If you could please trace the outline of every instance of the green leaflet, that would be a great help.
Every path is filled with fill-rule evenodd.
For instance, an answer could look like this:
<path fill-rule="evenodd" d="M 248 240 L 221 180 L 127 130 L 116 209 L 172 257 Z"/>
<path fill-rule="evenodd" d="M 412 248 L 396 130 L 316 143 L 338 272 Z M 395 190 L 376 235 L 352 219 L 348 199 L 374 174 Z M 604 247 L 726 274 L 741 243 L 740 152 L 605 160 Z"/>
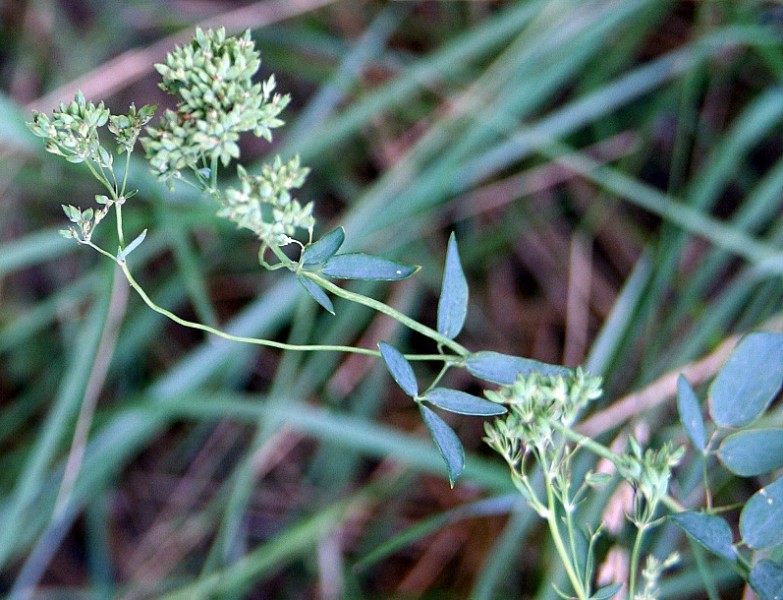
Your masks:
<path fill-rule="evenodd" d="M 451 339 L 455 338 L 460 332 L 464 324 L 467 312 L 468 294 L 468 285 L 461 264 L 454 232 L 449 239 L 440 298 L 438 303 L 437 322 L 437 328 L 440 333 Z"/>
<path fill-rule="evenodd" d="M 418 266 L 407 265 L 378 257 L 360 253 L 353 253 L 349 254 L 342 254 L 333 256 L 326 261 L 321 271 L 323 275 L 334 278 L 343 279 L 374 280 L 397 281 L 411 276 L 419 270 Z"/>
<path fill-rule="evenodd" d="M 328 312 L 334 315 L 335 313 L 334 307 L 332 302 L 324 290 L 313 281 L 305 276 L 297 275 L 297 279 L 306 292 Z"/>
<path fill-rule="evenodd" d="M 334 256 L 344 242 L 345 238 L 345 232 L 343 227 L 339 227 L 326 234 L 317 241 L 305 247 L 301 259 L 302 264 L 309 266 L 320 264 Z"/>
<path fill-rule="evenodd" d="M 420 410 L 423 419 L 441 455 L 446 463 L 450 485 L 453 488 L 456 481 L 463 471 L 465 463 L 464 450 L 462 445 L 454 431 L 431 409 L 420 403 Z"/>
<path fill-rule="evenodd" d="M 385 364 L 391 375 L 403 391 L 412 398 L 416 397 L 418 393 L 418 387 L 414 371 L 410 364 L 400 352 L 386 342 L 380 341 L 378 346 Z"/>

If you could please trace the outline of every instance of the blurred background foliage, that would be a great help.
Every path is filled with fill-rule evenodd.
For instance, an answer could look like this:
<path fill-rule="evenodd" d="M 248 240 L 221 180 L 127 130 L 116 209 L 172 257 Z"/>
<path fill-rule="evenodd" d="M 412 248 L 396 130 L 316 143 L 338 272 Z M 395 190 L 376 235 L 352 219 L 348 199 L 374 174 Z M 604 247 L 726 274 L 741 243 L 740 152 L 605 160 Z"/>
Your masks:
<path fill-rule="evenodd" d="M 59 204 L 89 205 L 98 189 L 86 171 L 50 156 L 23 126 L 32 109 L 49 111 L 78 88 L 120 113 L 132 102 L 166 104 L 152 65 L 200 26 L 251 31 L 263 57 L 262 76 L 273 72 L 292 99 L 273 149 L 253 138 L 243 141 L 243 160 L 250 171 L 275 154 L 300 156 L 312 172 L 300 198 L 315 201 L 320 233 L 344 223 L 351 247 L 423 265 L 413 281 L 361 289 L 433 325 L 447 236 L 456 230 L 472 293 L 463 345 L 585 367 L 605 377 L 606 394 L 588 430 L 606 440 L 630 427 L 654 444 L 683 435 L 674 427 L 672 372 L 685 368 L 696 385 L 709 379 L 739 332 L 776 323 L 783 297 L 780 275 L 783 90 L 783 10 L 778 3 L 757 1 L 571 0 L 479 1 L 267 0 L 258 2 L 41 0 L 4 0 L 0 13 L 0 592 L 15 598 L 554 598 L 551 583 L 564 580 L 544 530 L 514 494 L 503 465 L 483 447 L 479 419 L 451 419 L 469 453 L 466 474 L 453 491 L 413 404 L 394 388 L 379 361 L 331 354 L 289 354 L 216 341 L 161 319 L 113 276 L 110 262 L 56 235 L 65 220 Z M 129 178 L 142 192 L 125 208 L 129 231 L 151 230 L 130 265 L 156 301 L 182 315 L 237 332 L 299 342 L 374 346 L 381 338 L 424 353 L 433 350 L 426 342 L 364 309 L 338 302 L 336 318 L 317 308 L 288 276 L 259 271 L 253 237 L 215 219 L 215 207 L 181 187 L 169 194 L 138 160 Z M 662 587 L 665 598 L 703 598 L 705 586 L 737 598 L 743 589 L 729 571 L 691 552 Z M 87 443 L 72 448 L 80 407 L 96 403 Z M 685 541 L 669 527 L 657 530 L 649 549 L 662 554 Z M 689 466 L 674 485 L 686 501 L 700 473 Z M 452 373 L 448 385 L 480 394 L 481 386 L 464 373 Z M 714 486 L 726 499 L 748 493 L 740 484 L 718 480 Z M 597 521 L 606 507 L 611 489 L 585 509 Z M 642 393 L 612 411 L 612 403 L 639 388 Z M 621 531 L 607 534 L 603 551 L 624 536 Z"/>

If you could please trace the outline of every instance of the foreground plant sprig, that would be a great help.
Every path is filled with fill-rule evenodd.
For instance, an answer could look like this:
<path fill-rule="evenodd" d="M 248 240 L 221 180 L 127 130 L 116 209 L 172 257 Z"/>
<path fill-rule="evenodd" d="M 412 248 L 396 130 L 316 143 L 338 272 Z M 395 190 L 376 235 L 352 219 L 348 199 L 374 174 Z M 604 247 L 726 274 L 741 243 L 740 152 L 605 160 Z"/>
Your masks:
<path fill-rule="evenodd" d="M 635 490 L 634 508 L 625 516 L 637 529 L 632 555 L 629 577 L 629 598 L 651 599 L 659 571 L 648 569 L 643 593 L 636 597 L 637 568 L 644 535 L 659 522 L 657 510 L 666 497 L 672 470 L 683 456 L 684 448 L 675 448 L 668 443 L 658 450 L 643 450 L 635 439 L 629 438 L 629 453 L 616 454 L 606 447 L 575 432 L 573 428 L 579 415 L 589 403 L 601 396 L 601 380 L 578 369 L 572 372 L 545 374 L 535 371 L 518 376 L 516 380 L 496 391 L 485 392 L 489 399 L 509 408 L 508 414 L 485 425 L 485 442 L 504 458 L 510 469 L 513 483 L 528 503 L 546 523 L 576 598 L 583 600 L 595 597 L 610 598 L 622 587 L 617 584 L 597 590 L 593 588 L 595 557 L 595 542 L 602 528 L 587 530 L 577 524 L 576 515 L 579 505 L 590 487 L 601 484 L 604 479 L 589 472 L 579 481 L 574 479 L 573 460 L 579 450 L 584 449 L 612 462 L 619 473 Z M 543 495 L 538 491 L 531 477 L 534 467 L 543 474 Z M 648 559 L 648 566 L 660 564 Z M 573 597 L 557 590 L 565 598 Z M 586 546 L 576 540 L 587 540 Z"/>
<path fill-rule="evenodd" d="M 418 406 L 424 422 L 445 462 L 452 486 L 464 469 L 464 453 L 461 443 L 441 412 L 486 417 L 509 414 L 508 419 L 536 439 L 533 449 L 561 484 L 553 489 L 557 494 L 535 507 L 553 523 L 556 501 L 568 507 L 578 499 L 569 497 L 570 449 L 566 446 L 552 452 L 552 442 L 558 434 L 549 424 L 571 424 L 581 408 L 600 393 L 600 381 L 581 372 L 491 352 L 472 353 L 455 340 L 464 326 L 468 305 L 468 288 L 454 235 L 449 240 L 435 328 L 427 326 L 380 302 L 337 285 L 333 280 L 349 279 L 399 281 L 417 273 L 418 267 L 360 253 L 342 252 L 346 232 L 338 227 L 314 241 L 313 203 L 300 203 L 293 193 L 302 187 L 309 170 L 295 157 L 285 162 L 277 156 L 254 174 L 237 164 L 238 186 L 220 187 L 218 171 L 240 157 L 239 136 L 247 131 L 271 141 L 272 130 L 284 124 L 280 116 L 290 97 L 276 93 L 274 76 L 260 84 L 252 82 L 261 62 L 248 32 L 240 37 L 226 37 L 224 31 L 197 31 L 192 43 L 174 50 L 157 69 L 162 76 L 161 88 L 177 98 L 176 110 L 167 110 L 156 127 L 149 127 L 141 141 L 152 171 L 170 187 L 177 181 L 194 187 L 216 202 L 218 215 L 253 233 L 259 242 L 259 265 L 265 269 L 290 271 L 308 294 L 326 310 L 335 313 L 334 295 L 385 314 L 436 343 L 437 355 L 405 355 L 384 341 L 377 350 L 346 346 L 294 345 L 258 338 L 239 337 L 178 316 L 155 303 L 132 274 L 126 259 L 145 239 L 146 229 L 126 244 L 122 220 L 122 205 L 135 194 L 126 190 L 129 159 L 142 130 L 152 117 L 155 107 L 131 108 L 126 115 L 113 115 L 102 105 L 88 102 L 80 92 L 71 104 L 64 104 L 49 117 L 36 112 L 30 126 L 34 133 L 47 140 L 47 150 L 75 162 L 83 162 L 110 194 L 96 196 L 94 208 L 63 207 L 72 225 L 63 234 L 113 260 L 136 292 L 151 309 L 178 323 L 235 341 L 292 350 L 352 352 L 380 356 L 394 379 Z M 494 383 L 515 382 L 482 398 L 440 385 L 445 375 L 453 367 L 463 367 L 478 378 Z M 96 242 L 96 231 L 111 210 L 116 214 L 118 249 L 114 254 Z M 440 373 L 425 386 L 420 384 L 410 361 L 435 360 L 444 363 Z M 115 137 L 117 156 L 125 154 L 126 162 L 121 181 L 114 174 L 115 155 L 100 139 L 104 126 Z M 299 258 L 292 258 L 282 248 L 293 243 L 299 247 Z M 514 463 L 524 483 L 523 469 Z M 549 379 L 545 373 L 560 374 Z M 586 581 L 575 574 L 575 581 Z"/>
<path fill-rule="evenodd" d="M 95 195 L 95 205 L 85 208 L 69 205 L 62 207 L 71 224 L 60 233 L 114 261 L 130 285 L 153 310 L 179 324 L 238 342 L 302 351 L 335 351 L 382 356 L 378 350 L 335 345 L 292 345 L 265 339 L 235 336 L 217 328 L 182 318 L 156 304 L 134 277 L 126 260 L 145 241 L 146 229 L 126 243 L 122 214 L 123 205 L 137 192 L 126 190 L 130 156 L 140 138 L 153 173 L 170 187 L 178 182 L 194 187 L 217 203 L 216 214 L 255 234 L 260 244 L 259 265 L 267 270 L 287 270 L 295 276 L 306 292 L 329 312 L 336 312 L 330 296 L 336 296 L 390 316 L 401 324 L 435 341 L 438 353 L 407 355 L 408 360 L 440 361 L 444 365 L 441 376 L 452 366 L 461 366 L 470 352 L 453 339 L 461 328 L 467 306 L 467 294 L 443 292 L 451 307 L 443 313 L 450 323 L 448 330 L 431 328 L 374 299 L 336 285 L 333 279 L 399 281 L 417 273 L 418 267 L 360 253 L 341 253 L 346 234 L 340 227 L 314 241 L 313 203 L 300 203 L 293 193 L 304 185 L 309 169 L 301 165 L 297 155 L 286 162 L 277 156 L 255 174 L 237 164 L 238 186 L 221 187 L 218 172 L 240 158 L 239 135 L 250 132 L 271 142 L 273 130 L 284 124 L 280 116 L 290 97 L 276 92 L 274 75 L 262 83 L 252 81 L 262 62 L 248 31 L 240 37 L 227 37 L 224 30 L 197 31 L 192 43 L 174 49 L 157 68 L 162 77 L 161 88 L 176 97 L 176 110 L 166 110 L 157 126 L 147 128 L 145 137 L 139 136 L 156 111 L 154 106 L 130 107 L 127 114 L 114 115 L 101 103 L 95 105 L 78 92 L 72 103 L 60 105 L 50 116 L 36 111 L 28 125 L 34 134 L 47 140 L 47 150 L 76 163 L 84 163 L 109 194 Z M 110 211 L 116 215 L 118 251 L 106 249 L 104 236 L 95 236 Z M 455 240 L 451 241 L 449 275 L 461 270 Z M 121 179 L 114 173 L 115 156 L 126 155 Z M 292 258 L 281 248 L 292 243 L 299 246 L 299 258 Z M 116 150 L 106 144 L 107 128 L 116 143 Z"/>
<path fill-rule="evenodd" d="M 272 142 L 273 130 L 283 125 L 280 115 L 291 99 L 277 92 L 274 75 L 259 84 L 253 81 L 262 61 L 249 34 L 228 38 L 223 30 L 197 31 L 192 42 L 171 52 L 157 68 L 162 77 L 161 88 L 176 98 L 176 108 L 165 111 L 157 125 L 142 132 L 156 112 L 154 106 L 130 107 L 127 113 L 114 115 L 101 103 L 93 104 L 79 92 L 70 104 L 63 104 L 49 116 L 36 112 L 29 126 L 34 134 L 45 139 L 47 150 L 71 162 L 85 164 L 107 193 L 96 195 L 94 207 L 62 206 L 71 225 L 61 233 L 113 260 L 129 284 L 151 309 L 179 324 L 234 341 L 297 351 L 334 351 L 379 356 L 397 385 L 415 404 L 444 462 L 452 487 L 463 472 L 466 454 L 445 413 L 498 419 L 486 427 L 486 442 L 506 459 L 515 485 L 546 523 L 577 598 L 610 598 L 618 589 L 615 585 L 594 591 L 595 545 L 602 527 L 582 528 L 576 521 L 577 508 L 598 478 L 590 475 L 575 481 L 573 465 L 576 452 L 586 449 L 611 460 L 637 491 L 637 506 L 629 517 L 638 529 L 630 578 L 633 595 L 643 533 L 657 523 L 657 510 L 665 495 L 672 469 L 682 454 L 670 447 L 644 451 L 633 441 L 627 454 L 619 457 L 594 441 L 579 436 L 573 428 L 583 409 L 601 395 L 601 380 L 581 371 L 489 351 L 471 352 L 456 340 L 465 325 L 469 296 L 455 235 L 448 242 L 435 327 L 422 323 L 373 298 L 342 287 L 335 280 L 401 281 L 417 273 L 418 267 L 382 257 L 343 251 L 346 233 L 340 226 L 314 240 L 316 224 L 313 202 L 301 202 L 295 195 L 303 186 L 309 171 L 296 156 L 286 161 L 276 156 L 253 174 L 240 164 L 235 165 L 238 185 L 221 186 L 219 172 L 241 158 L 240 135 L 249 133 Z M 139 138 L 153 173 L 170 188 L 178 183 L 191 186 L 216 203 L 216 215 L 255 235 L 260 268 L 290 273 L 309 296 L 330 313 L 335 314 L 334 296 L 383 313 L 433 342 L 437 351 L 430 354 L 405 354 L 384 340 L 374 349 L 332 345 L 294 345 L 261 338 L 241 337 L 179 316 L 155 303 L 132 274 L 127 257 L 145 241 L 146 229 L 126 243 L 122 209 L 137 192 L 126 189 L 131 155 Z M 480 397 L 442 385 L 451 368 L 464 368 L 478 379 L 501 386 Z M 108 251 L 106 237 L 96 233 L 112 210 L 116 221 L 117 252 Z M 414 370 L 415 361 L 439 361 L 441 370 L 425 383 Z M 659 572 L 654 561 L 649 561 L 645 576 L 645 598 L 652 596 Z M 544 492 L 541 496 L 530 478 L 533 464 L 544 474 Z M 119 177 L 114 164 L 124 155 L 124 167 Z M 114 147 L 105 144 L 110 134 Z"/>
<path fill-rule="evenodd" d="M 712 423 L 704 424 L 702 400 L 682 379 L 677 399 L 683 427 L 704 469 L 705 510 L 687 511 L 667 494 L 673 470 L 683 451 L 668 443 L 657 449 L 644 447 L 634 437 L 617 453 L 574 429 L 580 414 L 600 392 L 600 381 L 582 372 L 488 351 L 470 352 L 457 339 L 465 323 L 469 295 L 454 235 L 449 240 L 435 326 L 421 323 L 376 300 L 341 286 L 336 279 L 399 281 L 416 273 L 417 267 L 379 257 L 343 251 L 345 232 L 340 226 L 314 240 L 316 228 L 313 203 L 296 199 L 309 171 L 296 157 L 286 161 L 276 157 L 253 173 L 236 164 L 237 184 L 222 187 L 219 175 L 241 157 L 240 136 L 250 133 L 270 141 L 290 97 L 277 92 L 275 78 L 254 82 L 261 61 L 249 35 L 232 38 L 223 31 L 197 31 L 194 41 L 172 52 L 157 69 L 163 77 L 162 88 L 176 97 L 175 104 L 141 140 L 154 173 L 168 185 L 191 185 L 216 203 L 216 213 L 259 239 L 259 266 L 294 278 L 319 305 L 333 314 L 342 308 L 334 299 L 357 303 L 387 315 L 435 343 L 433 354 L 406 354 L 382 340 L 377 349 L 321 345 L 294 345 L 258 338 L 241 337 L 180 317 L 155 303 L 136 280 L 127 259 L 145 241 L 145 230 L 126 237 L 122 211 L 136 191 L 126 189 L 131 154 L 156 109 L 131 105 L 126 114 L 112 115 L 102 102 L 93 104 L 80 93 L 49 115 L 35 112 L 29 128 L 46 142 L 47 151 L 88 168 L 102 187 L 93 199 L 62 206 L 69 223 L 61 233 L 111 259 L 149 307 L 177 323 L 234 341 L 291 350 L 351 352 L 381 357 L 393 379 L 416 406 L 446 464 L 452 486 L 462 472 L 466 456 L 450 422 L 450 414 L 500 418 L 487 428 L 487 442 L 506 458 L 515 485 L 546 523 L 573 588 L 567 592 L 580 598 L 605 599 L 617 593 L 617 585 L 596 590 L 592 573 L 601 524 L 579 522 L 579 509 L 593 486 L 605 485 L 612 475 L 576 473 L 578 453 L 590 452 L 613 463 L 617 474 L 634 489 L 634 502 L 627 507 L 627 519 L 636 528 L 629 575 L 630 594 L 636 600 L 656 599 L 660 574 L 674 563 L 674 557 L 642 559 L 645 532 L 661 523 L 664 507 L 678 514 L 669 517 L 689 538 L 748 581 L 762 599 L 777 598 L 783 586 L 783 566 L 778 559 L 783 533 L 782 429 L 753 426 L 778 395 L 783 377 L 783 337 L 779 334 L 753 334 L 745 339 L 707 393 Z M 707 475 L 707 461 L 715 457 L 735 476 L 750 478 L 756 492 L 739 512 L 738 524 L 725 515 L 730 507 L 714 506 Z M 480 397 L 445 387 L 446 375 L 453 368 L 464 368 L 472 375 L 500 388 Z M 426 359 L 443 364 L 440 373 L 424 382 L 415 364 Z M 112 232 L 103 231 L 111 213 L 115 215 L 117 252 Z"/>

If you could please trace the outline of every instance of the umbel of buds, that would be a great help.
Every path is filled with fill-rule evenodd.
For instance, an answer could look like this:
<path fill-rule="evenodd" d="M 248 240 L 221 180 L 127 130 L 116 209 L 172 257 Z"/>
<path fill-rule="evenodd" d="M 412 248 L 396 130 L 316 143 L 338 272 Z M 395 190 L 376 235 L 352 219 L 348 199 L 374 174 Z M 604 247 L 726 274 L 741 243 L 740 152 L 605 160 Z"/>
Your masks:
<path fill-rule="evenodd" d="M 236 223 L 239 227 L 249 229 L 255 233 L 260 240 L 267 241 L 284 246 L 299 227 L 312 233 L 315 223 L 312 213 L 313 203 L 302 206 L 290 193 L 292 189 L 301 187 L 309 171 L 307 167 L 301 167 L 298 156 L 284 164 L 278 156 L 274 162 L 263 166 L 261 175 L 249 175 L 241 165 L 237 168 L 240 184 L 240 189 L 230 187 L 226 190 L 222 208 L 218 212 L 218 216 L 223 216 Z"/>
<path fill-rule="evenodd" d="M 227 37 L 223 28 L 215 31 L 198 29 L 192 42 L 169 53 L 164 64 L 155 65 L 162 77 L 161 88 L 178 98 L 177 110 L 167 110 L 157 128 L 149 128 L 142 142 L 153 170 L 163 180 L 181 179 L 183 169 L 192 172 L 199 184 L 221 204 L 218 214 L 253 232 L 265 244 L 285 245 L 299 228 L 311 233 L 315 225 L 312 203 L 302 206 L 291 194 L 291 190 L 302 186 L 310 169 L 300 166 L 298 156 L 285 163 L 278 157 L 270 164 L 263 165 L 260 175 L 250 175 L 239 165 L 237 169 L 240 186 L 221 193 L 215 187 L 217 164 L 225 166 L 241 155 L 238 141 L 241 133 L 250 132 L 271 142 L 273 129 L 285 124 L 278 116 L 289 102 L 289 96 L 274 93 L 277 84 L 273 75 L 262 83 L 254 83 L 252 79 L 260 67 L 261 60 L 248 31 L 241 37 Z"/>
<path fill-rule="evenodd" d="M 153 170 L 162 178 L 179 178 L 183 169 L 194 170 L 213 167 L 218 159 L 225 166 L 240 155 L 238 141 L 241 133 L 251 131 L 255 135 L 271 141 L 271 130 L 284 124 L 278 116 L 289 102 L 289 96 L 273 93 L 277 84 L 272 75 L 263 83 L 253 83 L 252 79 L 260 67 L 261 60 L 248 31 L 241 37 L 226 37 L 225 29 L 214 30 L 198 30 L 190 44 L 177 48 L 167 55 L 165 64 L 155 65 L 162 77 L 161 88 L 178 99 L 176 110 L 167 110 L 157 128 L 148 128 L 148 136 L 141 140 Z"/>
<path fill-rule="evenodd" d="M 312 202 L 302 206 L 291 191 L 302 186 L 310 169 L 301 166 L 297 155 L 285 163 L 279 157 L 262 166 L 260 174 L 249 174 L 241 165 L 237 167 L 239 187 L 218 188 L 218 168 L 240 158 L 239 138 L 242 133 L 250 132 L 271 142 L 273 129 L 284 124 L 279 115 L 289 102 L 289 96 L 275 93 L 276 83 L 273 75 L 260 84 L 252 81 L 262 62 L 248 31 L 238 37 L 227 37 L 223 28 L 214 31 L 197 29 L 191 44 L 176 48 L 156 68 L 162 77 L 161 88 L 177 98 L 176 110 L 166 110 L 157 127 L 148 127 L 141 142 L 154 173 L 172 187 L 174 180 L 182 180 L 210 196 L 219 204 L 218 214 L 253 232 L 266 248 L 288 244 L 297 230 L 306 230 L 311 239 L 315 224 Z M 120 207 L 136 193 L 125 189 L 131 154 L 142 130 L 153 117 L 156 106 L 130 107 L 126 115 L 112 115 L 102 102 L 95 105 L 78 92 L 71 103 L 63 103 L 50 115 L 36 111 L 28 126 L 35 135 L 47 141 L 47 150 L 74 163 L 84 163 L 111 196 L 96 195 L 97 207 L 84 209 L 68 205 L 63 208 L 72 225 L 61 233 L 82 243 L 90 243 L 95 230 L 110 208 L 116 207 L 120 247 L 124 246 Z M 107 127 L 117 143 L 116 155 L 125 155 L 124 171 L 118 175 L 114 170 L 115 152 L 102 144 L 100 131 Z"/>

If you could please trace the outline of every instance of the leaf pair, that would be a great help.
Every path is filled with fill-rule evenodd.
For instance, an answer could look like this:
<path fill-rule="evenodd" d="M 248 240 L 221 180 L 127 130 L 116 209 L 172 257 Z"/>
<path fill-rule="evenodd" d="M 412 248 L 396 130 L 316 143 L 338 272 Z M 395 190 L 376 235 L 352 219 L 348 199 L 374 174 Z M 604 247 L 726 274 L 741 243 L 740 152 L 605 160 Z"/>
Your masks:
<path fill-rule="evenodd" d="M 779 545 L 783 540 L 783 480 L 779 480 L 756 493 L 746 504 L 740 520 L 740 530 L 744 543 L 754 549 L 767 549 Z M 670 518 L 692 539 L 713 553 L 733 563 L 737 564 L 738 554 L 733 544 L 731 527 L 723 518 L 716 515 L 693 512 L 682 512 Z M 783 589 L 783 564 L 764 559 L 755 564 L 751 570 L 748 579 L 751 586 L 762 600 L 772 600 L 779 597 L 780 590 Z"/>
<path fill-rule="evenodd" d="M 493 416 L 506 413 L 506 408 L 490 401 L 461 391 L 437 387 L 420 396 L 418 385 L 413 368 L 404 355 L 386 342 L 379 342 L 379 348 L 383 361 L 395 381 L 404 392 L 418 403 L 423 420 L 429 431 L 434 442 L 446 464 L 450 483 L 452 487 L 463 471 L 465 462 L 463 447 L 456 434 L 451 428 L 429 405 L 454 413 L 473 416 Z"/>
<path fill-rule="evenodd" d="M 709 387 L 709 414 L 719 428 L 743 428 L 762 416 L 779 392 L 783 381 L 783 334 L 769 332 L 755 332 L 744 337 Z M 722 441 L 716 454 L 724 466 L 734 474 L 745 477 L 764 475 L 783 467 L 783 429 L 746 429 L 729 434 Z M 754 550 L 768 550 L 783 543 L 783 476 L 755 493 L 745 504 L 740 515 L 739 529 L 743 544 Z M 730 525 L 720 516 L 686 511 L 670 518 L 689 536 L 715 554 L 731 562 L 738 561 Z M 693 446 L 705 456 L 708 452 L 706 430 L 698 398 L 685 378 L 681 375 L 678 381 L 677 402 L 681 422 Z M 762 560 L 755 565 L 749 575 L 749 583 L 761 598 L 774 598 L 783 587 L 783 565 L 769 560 Z"/>
<path fill-rule="evenodd" d="M 783 383 L 783 335 L 769 332 L 755 332 L 744 337 L 713 381 L 709 388 L 709 411 L 714 422 L 720 427 L 740 428 L 749 425 L 763 414 L 778 393 Z M 732 472 L 745 478 L 769 473 L 783 466 L 783 429 L 768 429 L 743 430 L 729 434 L 724 438 L 717 453 L 720 460 Z M 677 401 L 680 420 L 693 446 L 704 455 L 707 451 L 707 434 L 698 398 L 686 379 L 680 375 L 677 388 Z"/>
<path fill-rule="evenodd" d="M 330 278 L 341 279 L 396 281 L 409 277 L 419 270 L 418 266 L 407 265 L 386 259 L 361 253 L 353 253 L 337 254 L 345 239 L 344 229 L 339 227 L 326 234 L 319 240 L 305 247 L 300 262 L 305 272 L 297 275 L 298 281 L 309 295 L 331 314 L 335 314 L 333 304 L 324 289 L 306 275 L 306 271 L 315 272 Z"/>

